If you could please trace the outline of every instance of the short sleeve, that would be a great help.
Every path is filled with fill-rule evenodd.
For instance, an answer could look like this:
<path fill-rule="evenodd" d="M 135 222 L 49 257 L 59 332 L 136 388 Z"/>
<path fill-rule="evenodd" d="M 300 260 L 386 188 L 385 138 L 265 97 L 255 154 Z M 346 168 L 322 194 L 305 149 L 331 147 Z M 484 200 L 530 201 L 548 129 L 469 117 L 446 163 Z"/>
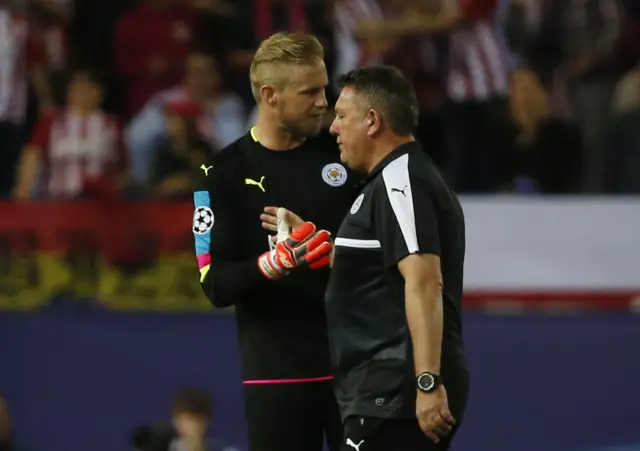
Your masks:
<path fill-rule="evenodd" d="M 374 226 L 376 235 L 382 246 L 384 262 L 386 267 L 393 267 L 410 254 L 440 254 L 440 244 L 438 223 L 432 199 L 432 193 L 426 178 L 422 177 L 412 176 L 409 167 L 410 158 L 409 154 L 405 154 L 389 164 L 382 172 L 382 182 L 376 192 L 376 201 L 374 209 Z"/>

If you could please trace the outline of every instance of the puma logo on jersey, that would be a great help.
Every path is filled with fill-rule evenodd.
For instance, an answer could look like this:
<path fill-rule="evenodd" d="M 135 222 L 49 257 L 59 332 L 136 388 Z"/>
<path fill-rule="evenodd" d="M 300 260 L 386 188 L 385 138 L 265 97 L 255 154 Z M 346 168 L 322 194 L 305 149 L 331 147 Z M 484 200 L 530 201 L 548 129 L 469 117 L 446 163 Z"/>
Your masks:
<path fill-rule="evenodd" d="M 245 179 L 245 184 L 248 185 L 253 185 L 258 187 L 262 192 L 266 192 L 266 191 L 263 185 L 263 182 L 265 178 L 265 176 L 262 176 L 259 182 L 252 179 L 248 178 Z"/>
<path fill-rule="evenodd" d="M 401 193 L 405 198 L 406 196 L 405 190 L 407 189 L 408 185 L 404 185 L 406 186 L 402 189 L 395 188 L 391 188 L 391 191 L 392 193 L 395 192 Z"/>
<path fill-rule="evenodd" d="M 359 451 L 360 446 L 364 443 L 364 440 L 362 440 L 357 444 L 356 444 L 349 438 L 347 438 L 346 443 L 349 446 L 353 448 L 357 451 Z"/>
<path fill-rule="evenodd" d="M 200 167 L 204 172 L 206 177 L 208 174 L 209 170 L 213 168 L 213 166 L 205 166 L 203 163 Z"/>

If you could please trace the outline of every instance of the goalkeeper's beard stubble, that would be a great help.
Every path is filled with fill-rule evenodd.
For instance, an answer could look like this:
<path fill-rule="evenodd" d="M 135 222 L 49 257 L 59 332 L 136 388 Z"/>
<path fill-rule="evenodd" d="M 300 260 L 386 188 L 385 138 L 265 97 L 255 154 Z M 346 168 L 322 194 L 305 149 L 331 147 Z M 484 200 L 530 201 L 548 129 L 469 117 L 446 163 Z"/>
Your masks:
<path fill-rule="evenodd" d="M 321 132 L 326 114 L 326 111 L 315 111 L 307 114 L 294 120 L 282 120 L 281 125 L 283 129 L 294 137 L 299 138 L 306 138 L 316 136 Z"/>

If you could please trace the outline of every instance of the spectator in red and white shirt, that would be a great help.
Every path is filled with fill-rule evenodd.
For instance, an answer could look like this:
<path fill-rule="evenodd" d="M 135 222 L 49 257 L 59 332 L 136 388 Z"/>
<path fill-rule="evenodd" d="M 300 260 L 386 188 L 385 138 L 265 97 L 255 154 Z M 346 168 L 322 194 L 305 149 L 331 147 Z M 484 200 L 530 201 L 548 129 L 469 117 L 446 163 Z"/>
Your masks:
<path fill-rule="evenodd" d="M 380 63 L 385 50 L 389 49 L 396 42 L 383 37 L 371 39 L 362 33 L 359 25 L 364 21 L 373 19 L 382 21 L 384 17 L 383 8 L 377 0 L 336 0 L 334 7 L 334 38 L 336 49 L 336 64 L 334 76 L 336 80 L 342 74 L 361 66 Z"/>
<path fill-rule="evenodd" d="M 491 129 L 498 116 L 505 117 L 507 109 L 506 98 L 508 90 L 508 68 L 506 51 L 494 26 L 494 16 L 497 0 L 423 0 L 419 3 L 408 0 L 386 0 L 404 12 L 384 19 L 368 18 L 358 25 L 360 32 L 383 38 L 387 41 L 400 40 L 399 48 L 392 63 L 407 72 L 432 71 L 442 74 L 451 109 L 448 115 L 449 128 L 445 161 L 452 182 L 458 190 L 482 191 L 494 188 L 491 173 L 492 160 Z M 425 82 L 424 87 L 417 85 L 417 92 L 423 108 L 438 93 Z"/>
<path fill-rule="evenodd" d="M 498 0 L 431 0 L 430 4 L 440 4 L 425 12 L 412 5 L 403 16 L 387 23 L 385 28 L 381 32 L 407 35 L 414 34 L 446 35 L 448 39 L 445 58 L 448 63 L 446 78 L 449 98 L 454 102 L 478 101 L 482 102 L 496 98 L 505 99 L 508 91 L 508 71 L 506 49 L 502 44 L 494 25 L 493 20 Z"/>
<path fill-rule="evenodd" d="M 447 37 L 439 59 L 447 65 L 444 71 L 446 90 L 450 105 L 447 121 L 447 146 L 445 160 L 445 168 L 454 187 L 461 191 L 492 191 L 497 185 L 493 173 L 496 163 L 493 149 L 496 124 L 506 119 L 509 69 L 507 52 L 494 25 L 494 16 L 498 0 L 441 0 L 438 9 L 427 13 L 418 11 L 410 12 L 402 18 L 402 25 L 416 33 L 425 33 Z"/>
<path fill-rule="evenodd" d="M 456 102 L 473 101 L 485 101 L 495 98 L 506 98 L 509 85 L 506 49 L 502 45 L 493 24 L 493 16 L 496 5 L 496 0 L 452 0 L 449 13 L 452 21 L 451 28 L 449 32 L 449 50 L 448 91 L 450 99 Z"/>
<path fill-rule="evenodd" d="M 497 4 L 496 0 L 450 0 L 444 12 L 449 18 L 447 61 L 447 93 L 451 103 L 448 121 L 446 169 L 455 188 L 467 192 L 487 192 L 497 189 L 496 168 L 498 164 L 494 150 L 498 124 L 507 120 L 507 97 L 509 85 L 509 55 L 494 25 L 494 15 Z"/>
<path fill-rule="evenodd" d="M 58 199 L 71 199 L 87 194 L 96 194 L 115 193 L 127 167 L 127 159 L 122 138 L 122 127 L 117 119 L 101 110 L 102 89 L 97 77 L 90 71 L 75 72 L 69 85 L 66 108 L 45 113 L 39 120 L 31 139 L 23 153 L 18 173 L 18 179 L 14 192 L 15 199 L 29 199 L 35 196 L 39 187 L 38 181 L 42 181 L 42 189 L 46 197 Z"/>

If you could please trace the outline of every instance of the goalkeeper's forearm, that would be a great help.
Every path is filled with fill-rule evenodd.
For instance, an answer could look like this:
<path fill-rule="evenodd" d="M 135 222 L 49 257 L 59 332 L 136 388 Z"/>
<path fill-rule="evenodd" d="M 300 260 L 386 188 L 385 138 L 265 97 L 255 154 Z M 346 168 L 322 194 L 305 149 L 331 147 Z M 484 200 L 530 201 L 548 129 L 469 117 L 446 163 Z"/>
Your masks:
<path fill-rule="evenodd" d="M 204 292 L 213 305 L 220 308 L 232 306 L 240 300 L 250 298 L 255 298 L 259 297 L 266 284 L 270 283 L 259 270 L 256 258 L 249 261 L 233 262 L 222 262 L 212 263 L 209 270 L 205 273 L 201 281 Z"/>

